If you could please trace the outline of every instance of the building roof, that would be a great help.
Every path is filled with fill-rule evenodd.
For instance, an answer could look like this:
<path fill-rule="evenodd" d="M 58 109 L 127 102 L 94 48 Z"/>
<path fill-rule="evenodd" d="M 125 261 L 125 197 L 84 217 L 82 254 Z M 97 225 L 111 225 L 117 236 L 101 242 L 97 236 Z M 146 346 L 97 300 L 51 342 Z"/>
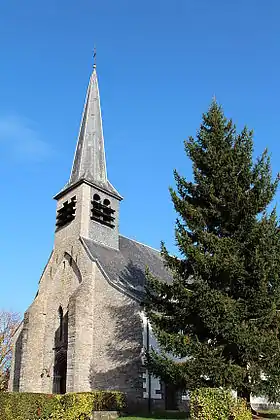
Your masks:
<path fill-rule="evenodd" d="M 171 283 L 172 279 L 171 273 L 165 267 L 160 252 L 150 247 L 120 235 L 119 238 L 119 250 L 115 250 L 101 245 L 87 238 L 80 238 L 90 258 L 96 262 L 107 279 L 112 285 L 137 299 L 141 299 L 143 295 L 146 278 L 145 271 L 147 266 L 152 274 L 162 280 Z"/>
<path fill-rule="evenodd" d="M 89 83 L 82 117 L 76 149 L 69 181 L 61 191 L 57 194 L 56 199 L 66 191 L 82 181 L 84 181 L 94 185 L 101 189 L 111 193 L 121 200 L 121 196 L 108 180 L 107 176 L 105 152 L 100 101 L 97 74 L 95 66 L 89 81 Z"/>

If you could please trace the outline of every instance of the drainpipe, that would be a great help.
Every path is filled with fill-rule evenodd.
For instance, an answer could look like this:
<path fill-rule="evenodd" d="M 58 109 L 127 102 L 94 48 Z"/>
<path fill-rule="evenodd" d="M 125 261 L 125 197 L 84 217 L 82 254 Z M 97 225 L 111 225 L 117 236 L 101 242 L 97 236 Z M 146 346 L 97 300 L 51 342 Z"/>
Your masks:
<path fill-rule="evenodd" d="M 148 369 L 148 410 L 150 413 L 151 409 L 151 375 Z M 150 333 L 149 322 L 147 318 L 147 340 L 146 344 L 147 348 L 147 352 L 149 353 L 150 347 Z"/>

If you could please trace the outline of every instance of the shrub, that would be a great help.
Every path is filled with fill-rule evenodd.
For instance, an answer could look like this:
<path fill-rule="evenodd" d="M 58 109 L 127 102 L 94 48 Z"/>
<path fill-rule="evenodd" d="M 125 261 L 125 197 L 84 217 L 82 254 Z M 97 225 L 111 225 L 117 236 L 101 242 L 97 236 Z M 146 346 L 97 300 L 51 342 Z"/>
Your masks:
<path fill-rule="evenodd" d="M 49 419 L 50 415 L 59 408 L 59 401 L 57 396 L 53 395 L 34 393 L 0 393 L 0 416 L 1 420 L 26 420 Z"/>
<path fill-rule="evenodd" d="M 190 409 L 191 419 L 196 420 L 252 420 L 252 415 L 250 410 L 248 409 L 245 401 L 240 399 L 235 399 L 230 392 L 221 389 L 201 388 L 191 393 L 191 402 Z"/>
<path fill-rule="evenodd" d="M 71 393 L 63 395 L 53 395 L 34 393 L 0 393 L 0 420 L 47 420 L 51 419 L 56 420 L 76 420 L 78 419 L 85 420 L 89 419 L 92 411 L 114 410 L 118 411 L 123 409 L 125 405 L 125 401 L 124 394 L 119 392 L 107 391 L 96 391 L 85 393 Z"/>
<path fill-rule="evenodd" d="M 124 394 L 119 392 L 105 391 L 94 391 L 89 393 L 72 393 L 66 394 L 61 397 L 61 402 L 63 417 L 57 417 L 59 419 L 63 418 L 63 420 L 74 420 L 78 419 L 88 420 L 93 410 L 96 411 L 102 411 L 106 410 L 111 411 L 111 410 L 118 411 L 122 410 L 124 408 L 125 404 Z M 55 419 L 56 417 L 52 417 Z"/>

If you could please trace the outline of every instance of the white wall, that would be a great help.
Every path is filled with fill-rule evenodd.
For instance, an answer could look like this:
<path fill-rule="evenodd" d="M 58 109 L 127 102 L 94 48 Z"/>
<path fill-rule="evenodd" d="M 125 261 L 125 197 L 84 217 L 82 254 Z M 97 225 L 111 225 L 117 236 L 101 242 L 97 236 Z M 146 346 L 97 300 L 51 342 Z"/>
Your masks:
<path fill-rule="evenodd" d="M 143 383 L 143 387 L 145 390 L 143 393 L 143 398 L 149 398 L 149 391 L 152 399 L 161 399 L 162 397 L 161 393 L 157 393 L 156 391 L 161 391 L 161 387 L 160 380 L 154 376 L 150 375 L 150 382 L 149 379 L 149 375 L 147 370 L 143 373 L 143 377 L 145 380 Z M 149 347 L 159 351 L 159 347 L 157 342 L 152 332 L 152 328 L 146 316 L 142 310 L 141 312 L 141 316 L 143 324 L 143 331 L 142 329 L 143 338 L 142 361 L 144 365 L 144 354 L 147 348 L 148 340 L 149 342 Z M 151 389 L 149 390 L 149 384 L 151 385 Z"/>

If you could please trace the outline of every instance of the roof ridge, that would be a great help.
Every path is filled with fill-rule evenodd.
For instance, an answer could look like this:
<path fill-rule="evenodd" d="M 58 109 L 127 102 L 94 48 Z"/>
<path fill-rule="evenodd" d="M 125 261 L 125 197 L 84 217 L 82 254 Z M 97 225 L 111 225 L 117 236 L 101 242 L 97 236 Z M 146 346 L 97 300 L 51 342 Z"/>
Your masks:
<path fill-rule="evenodd" d="M 161 253 L 161 251 L 151 246 L 144 244 L 143 243 L 136 240 L 128 237 L 124 235 L 119 234 L 119 236 L 121 236 L 132 241 L 137 243 L 143 246 L 151 249 L 159 253 Z"/>

